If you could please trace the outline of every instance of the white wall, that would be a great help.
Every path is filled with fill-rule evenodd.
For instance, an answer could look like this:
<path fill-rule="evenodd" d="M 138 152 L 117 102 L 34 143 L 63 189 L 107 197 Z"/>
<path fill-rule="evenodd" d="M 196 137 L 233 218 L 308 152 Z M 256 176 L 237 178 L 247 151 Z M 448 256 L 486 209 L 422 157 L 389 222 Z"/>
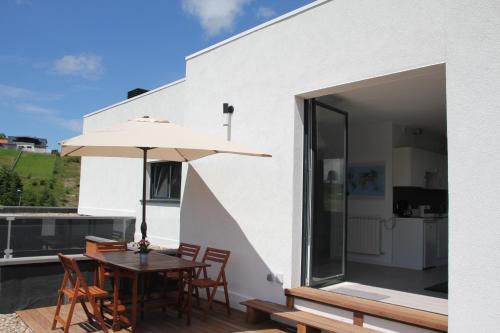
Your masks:
<path fill-rule="evenodd" d="M 80 186 L 80 195 L 78 211 L 81 214 L 127 216 L 136 216 L 136 239 L 140 237 L 142 185 L 142 159 L 83 157 L 82 162 L 82 168 Z M 166 119 L 174 123 L 182 125 L 183 121 L 184 97 L 184 82 L 180 81 L 171 85 L 156 89 L 156 91 L 123 102 L 110 108 L 96 112 L 84 118 L 84 132 L 105 128 L 113 124 L 148 115 L 155 118 Z M 148 232 L 150 240 L 156 244 L 166 246 L 176 246 L 179 239 L 179 226 L 180 204 L 150 203 L 147 207 Z M 187 165 L 182 167 L 187 170 Z"/>
<path fill-rule="evenodd" d="M 447 144 L 446 137 L 438 134 L 427 131 L 423 131 L 420 135 L 413 135 L 410 130 L 405 130 L 405 126 L 395 124 L 393 127 L 393 145 L 395 148 L 400 147 L 412 147 L 447 155 Z M 447 112 L 444 109 L 443 112 Z"/>
<path fill-rule="evenodd" d="M 214 156 L 194 162 L 187 172 L 180 211 L 180 240 L 229 249 L 232 253 L 228 268 L 229 287 L 233 304 L 250 296 L 284 303 L 283 288 L 298 285 L 300 281 L 300 258 L 302 219 L 302 100 L 296 96 L 321 96 L 324 91 L 346 83 L 444 62 L 443 2 L 428 0 L 411 0 L 355 1 L 339 0 L 314 3 L 309 10 L 187 59 L 186 82 L 86 118 L 85 130 L 94 129 L 135 115 L 142 116 L 146 110 L 192 128 L 224 138 L 226 129 L 222 127 L 222 103 L 228 102 L 236 107 L 232 122 L 232 139 L 236 142 L 273 154 L 269 159 L 236 156 Z M 139 210 L 140 163 L 83 159 L 80 212 L 102 213 Z M 150 218 L 151 237 L 160 238 L 169 231 L 162 227 L 163 219 Z M 284 285 L 265 281 L 268 272 L 284 274 Z"/>
<path fill-rule="evenodd" d="M 500 119 L 499 115 L 500 97 L 499 91 L 500 83 L 500 2 L 494 1 L 453 0 L 447 2 L 447 73 L 449 188 L 450 214 L 450 245 L 449 323 L 451 332 L 497 332 L 500 319 L 500 225 L 497 218 L 500 214 L 500 189 L 498 177 L 500 149 Z"/>
<path fill-rule="evenodd" d="M 351 253 L 348 254 L 348 260 L 366 263 L 388 265 L 392 265 L 392 232 L 390 220 L 392 218 L 393 194 L 392 172 L 393 134 L 391 122 L 382 122 L 380 123 L 370 123 L 353 125 L 349 127 L 349 161 L 354 164 L 359 163 L 365 164 L 381 162 L 385 164 L 385 197 L 382 199 L 364 199 L 348 197 L 348 215 L 352 217 L 377 217 L 387 221 L 386 223 L 382 224 L 382 255 L 367 255 Z"/>
<path fill-rule="evenodd" d="M 301 121 L 294 95 L 358 80 L 443 62 L 444 52 L 441 3 L 433 1 L 410 1 L 403 4 L 399 1 L 332 1 L 316 8 L 187 60 L 187 89 L 198 98 L 192 100 L 185 116 L 185 125 L 223 136 L 225 131 L 221 126 L 220 109 L 223 101 L 235 105 L 233 120 L 233 140 L 273 154 L 273 159 L 266 160 L 225 157 L 193 163 L 194 168 L 224 208 L 215 217 L 208 219 L 203 216 L 184 218 L 184 212 L 195 212 L 204 199 L 183 203 L 181 214 L 181 238 L 228 248 L 234 248 L 232 235 L 220 231 L 220 222 L 226 220 L 224 211 L 228 212 L 245 241 L 245 246 L 253 251 L 235 253 L 232 263 L 259 262 L 253 271 L 243 270 L 236 266 L 229 266 L 230 280 L 234 281 L 230 288 L 235 300 L 241 297 L 255 297 L 283 302 L 283 288 L 297 284 L 300 279 L 300 253 L 294 249 L 301 248 L 300 236 L 302 216 L 297 209 L 302 206 L 302 174 L 296 170 L 302 165 L 301 139 L 302 135 Z M 285 286 L 277 286 L 266 281 L 267 271 L 285 273 Z"/>

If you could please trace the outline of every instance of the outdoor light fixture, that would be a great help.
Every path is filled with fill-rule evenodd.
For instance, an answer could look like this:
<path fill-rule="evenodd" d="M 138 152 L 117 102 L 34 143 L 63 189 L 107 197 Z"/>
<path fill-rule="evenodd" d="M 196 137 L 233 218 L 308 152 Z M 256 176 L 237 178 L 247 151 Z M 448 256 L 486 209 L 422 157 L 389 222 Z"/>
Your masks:
<path fill-rule="evenodd" d="M 234 111 L 234 107 L 233 106 L 228 104 L 229 103 L 223 103 L 223 113 L 226 117 L 225 124 L 224 122 L 223 126 L 227 127 L 227 140 L 230 141 L 231 139 L 231 118 Z"/>

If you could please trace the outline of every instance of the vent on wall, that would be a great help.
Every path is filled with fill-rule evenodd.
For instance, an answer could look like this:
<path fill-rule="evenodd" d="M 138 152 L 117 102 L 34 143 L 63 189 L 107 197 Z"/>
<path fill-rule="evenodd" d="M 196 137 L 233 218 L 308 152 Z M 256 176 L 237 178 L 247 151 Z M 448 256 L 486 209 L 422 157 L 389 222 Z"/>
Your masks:
<path fill-rule="evenodd" d="M 128 91 L 127 95 L 127 99 L 129 99 L 140 95 L 150 91 L 142 88 L 137 88 L 129 91 Z"/>

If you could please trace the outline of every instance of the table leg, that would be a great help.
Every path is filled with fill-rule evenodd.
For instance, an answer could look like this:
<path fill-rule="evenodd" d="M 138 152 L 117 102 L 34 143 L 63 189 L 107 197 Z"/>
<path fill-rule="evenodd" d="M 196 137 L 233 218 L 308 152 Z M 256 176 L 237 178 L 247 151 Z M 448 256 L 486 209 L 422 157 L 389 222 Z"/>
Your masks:
<path fill-rule="evenodd" d="M 145 295 L 145 283 L 146 275 L 144 274 L 142 274 L 141 278 L 140 276 L 141 284 L 141 320 L 144 320 L 144 313 Z"/>
<path fill-rule="evenodd" d="M 187 270 L 187 281 L 188 285 L 187 302 L 187 310 L 186 308 L 187 316 L 186 314 L 187 320 L 187 325 L 190 325 L 191 319 L 192 298 L 192 270 L 188 269 L 190 270 Z"/>
<path fill-rule="evenodd" d="M 183 282 L 184 275 L 184 271 L 180 270 L 181 271 L 178 271 L 179 276 L 178 283 L 178 318 L 182 318 L 183 309 L 184 305 L 184 280 Z"/>
<path fill-rule="evenodd" d="M 136 332 L 137 324 L 137 315 L 138 289 L 138 273 L 134 272 L 133 274 L 132 283 L 132 294 L 131 315 L 131 332 L 134 333 Z"/>
<path fill-rule="evenodd" d="M 120 329 L 118 313 L 119 290 L 119 272 L 118 270 L 114 270 L 114 279 L 113 300 L 113 329 L 114 331 L 118 331 Z"/>

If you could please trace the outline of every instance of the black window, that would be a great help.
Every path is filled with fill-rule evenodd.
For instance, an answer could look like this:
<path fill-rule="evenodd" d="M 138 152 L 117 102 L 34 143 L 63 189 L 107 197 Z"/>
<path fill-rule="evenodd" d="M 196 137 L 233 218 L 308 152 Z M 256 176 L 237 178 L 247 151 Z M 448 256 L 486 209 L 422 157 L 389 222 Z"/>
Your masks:
<path fill-rule="evenodd" d="M 156 163 L 151 163 L 150 184 L 150 199 L 157 199 L 178 200 L 180 199 L 181 179 L 181 173 L 182 163 L 178 162 L 158 162 Z"/>

